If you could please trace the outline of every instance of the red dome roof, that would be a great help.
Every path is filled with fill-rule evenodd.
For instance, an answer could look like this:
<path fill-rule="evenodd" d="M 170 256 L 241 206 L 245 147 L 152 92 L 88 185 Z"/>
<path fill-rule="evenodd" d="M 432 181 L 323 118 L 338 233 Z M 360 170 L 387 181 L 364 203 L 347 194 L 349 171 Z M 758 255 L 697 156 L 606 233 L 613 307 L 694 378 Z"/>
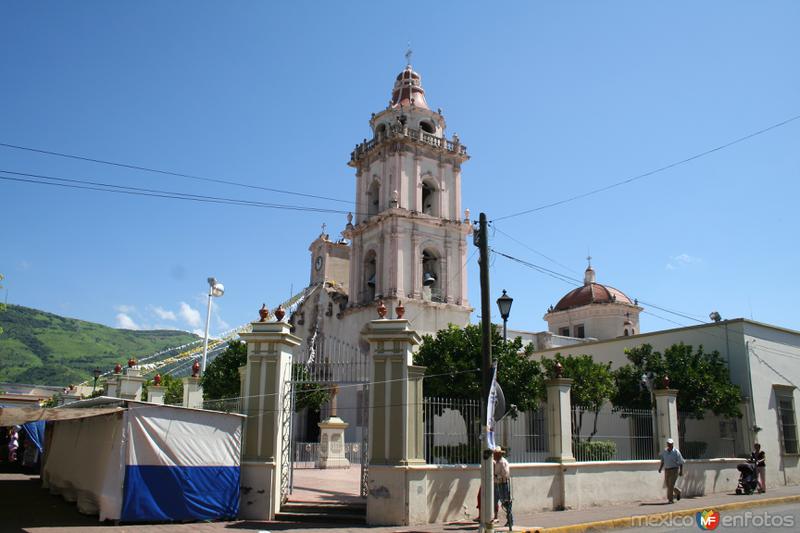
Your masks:
<path fill-rule="evenodd" d="M 585 272 L 584 285 L 569 292 L 560 300 L 552 310 L 554 312 L 567 310 L 592 304 L 597 304 L 620 303 L 630 305 L 636 305 L 622 292 L 612 287 L 600 284 L 595 282 L 595 270 L 589 265 Z"/>
<path fill-rule="evenodd" d="M 588 283 L 567 293 L 555 306 L 554 311 L 562 311 L 591 304 L 621 303 L 631 305 L 634 303 L 622 292 L 615 288 L 597 283 Z"/>

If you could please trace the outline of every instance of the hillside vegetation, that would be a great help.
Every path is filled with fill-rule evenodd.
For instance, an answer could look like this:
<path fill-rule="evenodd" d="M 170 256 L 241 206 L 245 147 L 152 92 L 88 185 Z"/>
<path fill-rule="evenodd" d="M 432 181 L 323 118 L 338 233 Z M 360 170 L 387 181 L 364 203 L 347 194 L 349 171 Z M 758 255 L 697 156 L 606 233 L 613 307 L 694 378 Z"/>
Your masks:
<path fill-rule="evenodd" d="M 197 336 L 188 332 L 165 330 L 141 331 L 116 329 L 94 323 L 68 318 L 23 306 L 9 305 L 0 312 L 0 328 L 3 332 L 0 336 L 0 381 L 48 385 L 64 385 L 81 382 L 92 378 L 92 372 L 96 366 L 104 371 L 111 370 L 117 362 L 123 363 L 132 355 L 138 359 L 163 349 L 197 340 Z"/>

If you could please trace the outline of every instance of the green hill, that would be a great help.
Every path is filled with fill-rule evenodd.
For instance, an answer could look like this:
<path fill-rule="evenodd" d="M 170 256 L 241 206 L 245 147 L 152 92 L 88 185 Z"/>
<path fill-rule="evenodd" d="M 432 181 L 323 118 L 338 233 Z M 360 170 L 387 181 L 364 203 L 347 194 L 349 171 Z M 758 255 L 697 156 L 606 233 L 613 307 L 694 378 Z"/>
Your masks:
<path fill-rule="evenodd" d="M 78 383 L 92 378 L 92 372 L 96 366 L 105 371 L 111 370 L 117 362 L 122 363 L 131 355 L 138 359 L 169 347 L 180 345 L 198 339 L 196 335 L 181 331 L 164 330 L 142 331 L 116 329 L 98 324 L 65 317 L 17 305 L 8 305 L 0 314 L 0 378 L 0 382 L 8 382 L 63 386 L 72 383 Z"/>

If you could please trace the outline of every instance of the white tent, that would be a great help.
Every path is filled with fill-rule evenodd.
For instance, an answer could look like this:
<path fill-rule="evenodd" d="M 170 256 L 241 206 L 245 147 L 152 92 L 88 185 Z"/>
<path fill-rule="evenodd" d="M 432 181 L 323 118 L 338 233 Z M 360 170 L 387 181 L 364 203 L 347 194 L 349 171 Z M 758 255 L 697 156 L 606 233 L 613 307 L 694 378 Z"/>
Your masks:
<path fill-rule="evenodd" d="M 76 501 L 80 512 L 99 515 L 100 520 L 120 520 L 125 522 L 205 520 L 233 518 L 238 514 L 242 419 L 240 415 L 100 397 L 70 404 L 68 410 L 85 411 L 88 416 L 48 422 L 42 478 L 45 487 L 71 501 Z M 100 413 L 98 407 L 123 407 L 107 414 Z"/>

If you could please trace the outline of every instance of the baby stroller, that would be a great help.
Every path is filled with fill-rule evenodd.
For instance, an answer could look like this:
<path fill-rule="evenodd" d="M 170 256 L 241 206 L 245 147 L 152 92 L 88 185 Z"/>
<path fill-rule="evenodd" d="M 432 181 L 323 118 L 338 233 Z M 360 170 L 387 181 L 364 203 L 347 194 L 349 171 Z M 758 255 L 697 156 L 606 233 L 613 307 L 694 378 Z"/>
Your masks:
<path fill-rule="evenodd" d="M 736 469 L 740 472 L 740 476 L 735 493 L 738 495 L 744 494 L 749 495 L 753 494 L 758 487 L 758 481 L 756 467 L 755 463 L 748 461 L 748 462 L 738 464 Z"/>

